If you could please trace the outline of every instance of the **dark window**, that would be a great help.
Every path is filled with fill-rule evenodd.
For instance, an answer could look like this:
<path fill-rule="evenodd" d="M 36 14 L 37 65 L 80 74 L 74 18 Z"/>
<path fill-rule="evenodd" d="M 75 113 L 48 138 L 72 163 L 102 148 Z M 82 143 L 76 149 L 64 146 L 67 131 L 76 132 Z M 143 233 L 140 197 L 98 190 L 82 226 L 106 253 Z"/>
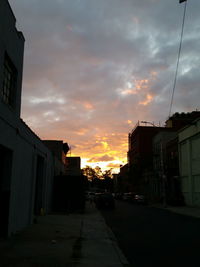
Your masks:
<path fill-rule="evenodd" d="M 13 64 L 9 57 L 5 54 L 3 70 L 3 86 L 1 96 L 3 101 L 7 104 L 11 106 L 15 105 L 14 104 L 15 95 L 16 91 L 16 85 L 17 73 L 16 69 Z"/>

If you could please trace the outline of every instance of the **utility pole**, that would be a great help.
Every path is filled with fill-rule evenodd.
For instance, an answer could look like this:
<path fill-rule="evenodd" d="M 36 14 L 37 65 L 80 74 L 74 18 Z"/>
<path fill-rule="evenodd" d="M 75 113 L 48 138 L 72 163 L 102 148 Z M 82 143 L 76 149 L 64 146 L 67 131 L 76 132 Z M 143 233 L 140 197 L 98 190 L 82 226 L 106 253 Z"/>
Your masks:
<path fill-rule="evenodd" d="M 183 35 L 185 20 L 186 14 L 187 0 L 179 0 L 179 2 L 180 4 L 184 2 L 185 2 L 184 7 L 184 11 L 182 23 L 182 27 L 181 31 L 180 42 L 178 52 L 178 54 L 176 66 L 175 75 L 173 85 L 171 100 L 170 105 L 169 114 L 169 118 L 171 115 L 172 107 L 173 103 L 174 95 L 176 87 L 178 73 L 180 57 L 181 53 L 182 45 Z"/>

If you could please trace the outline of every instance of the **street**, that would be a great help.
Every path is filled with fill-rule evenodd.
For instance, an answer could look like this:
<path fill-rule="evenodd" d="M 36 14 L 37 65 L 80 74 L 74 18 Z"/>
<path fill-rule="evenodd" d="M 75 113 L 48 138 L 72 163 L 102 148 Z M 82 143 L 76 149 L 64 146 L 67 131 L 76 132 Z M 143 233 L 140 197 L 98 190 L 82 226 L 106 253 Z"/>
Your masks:
<path fill-rule="evenodd" d="M 200 219 L 174 213 L 167 210 L 146 206 L 140 206 L 125 202 L 120 201 L 116 201 L 116 208 L 113 210 L 102 210 L 102 214 L 106 221 L 107 225 L 111 228 L 119 243 L 119 246 L 132 266 L 138 267 L 155 266 L 163 267 L 168 266 L 196 266 L 199 261 L 200 235 Z"/>

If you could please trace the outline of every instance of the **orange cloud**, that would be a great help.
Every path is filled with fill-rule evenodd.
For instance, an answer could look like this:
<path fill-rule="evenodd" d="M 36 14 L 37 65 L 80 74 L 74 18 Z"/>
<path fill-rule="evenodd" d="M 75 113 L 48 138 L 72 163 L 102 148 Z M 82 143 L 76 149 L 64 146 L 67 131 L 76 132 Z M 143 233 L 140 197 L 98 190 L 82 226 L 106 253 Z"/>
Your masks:
<path fill-rule="evenodd" d="M 83 160 L 81 164 L 82 167 L 89 165 L 92 167 L 99 166 L 104 170 L 110 168 L 119 168 L 119 165 L 123 164 L 127 161 L 128 139 L 128 133 L 103 133 L 102 136 L 100 132 L 93 137 L 96 139 L 88 139 L 82 144 L 76 144 L 76 147 L 72 151 L 73 156 L 80 156 Z M 109 165 L 111 164 L 117 164 L 115 165 Z"/>
<path fill-rule="evenodd" d="M 122 93 L 120 94 L 124 95 L 128 95 L 137 94 L 137 91 L 133 89 L 126 89 L 120 92 Z"/>
<path fill-rule="evenodd" d="M 134 83 L 137 90 L 145 89 L 149 88 L 148 87 L 149 80 L 147 79 L 143 79 L 141 80 L 135 80 Z"/>
<path fill-rule="evenodd" d="M 108 164 L 107 167 L 110 168 L 119 168 L 121 164 L 117 163 L 112 163 L 112 162 Z"/>
<path fill-rule="evenodd" d="M 94 157 L 88 160 L 88 162 L 105 162 L 114 160 L 114 157 L 108 156 L 110 155 L 105 154 L 105 155 L 98 157 Z"/>
<path fill-rule="evenodd" d="M 138 80 L 140 79 L 134 79 L 132 82 L 128 81 L 127 83 L 126 81 L 126 85 L 125 88 L 121 89 L 118 89 L 118 90 L 121 95 L 133 95 L 138 94 L 141 90 L 145 90 L 148 89 L 150 81 L 148 79 L 144 79 Z M 153 71 L 151 74 L 152 77 L 155 77 L 155 73 Z M 127 87 L 129 88 L 126 88 Z"/>
<path fill-rule="evenodd" d="M 76 134 L 81 136 L 86 134 L 88 131 L 88 129 L 82 128 L 75 132 Z"/>
<path fill-rule="evenodd" d="M 154 71 L 151 71 L 151 76 L 154 81 L 157 77 L 158 75 L 158 72 Z"/>
<path fill-rule="evenodd" d="M 104 141 L 102 141 L 101 144 L 103 145 L 104 149 L 108 149 L 109 147 L 108 143 Z"/>
<path fill-rule="evenodd" d="M 146 97 L 147 98 L 143 101 L 139 102 L 140 105 L 144 105 L 145 106 L 149 104 L 153 99 L 153 96 L 149 94 L 147 94 Z"/>
<path fill-rule="evenodd" d="M 93 110 L 94 108 L 94 107 L 91 103 L 87 102 L 86 102 L 82 104 L 84 105 L 83 106 L 88 110 Z"/>

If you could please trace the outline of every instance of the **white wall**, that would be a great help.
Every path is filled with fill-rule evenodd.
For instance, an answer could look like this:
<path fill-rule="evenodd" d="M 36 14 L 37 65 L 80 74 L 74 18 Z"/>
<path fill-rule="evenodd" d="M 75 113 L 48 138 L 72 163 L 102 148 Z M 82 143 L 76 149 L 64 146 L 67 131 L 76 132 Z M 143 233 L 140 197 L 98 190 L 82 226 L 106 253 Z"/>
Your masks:
<path fill-rule="evenodd" d="M 194 124 L 182 130 L 179 134 L 179 153 L 180 171 L 180 175 L 181 181 L 182 191 L 184 195 L 186 204 L 194 206 L 200 206 L 200 120 L 197 120 Z"/>
<path fill-rule="evenodd" d="M 0 119 L 0 144 L 7 148 L 11 149 L 13 153 L 12 167 L 11 184 L 9 228 L 9 233 L 15 232 L 23 228 L 32 222 L 34 214 L 33 209 L 34 209 L 36 176 L 37 158 L 38 154 L 44 158 L 44 183 L 45 183 L 43 195 L 43 207 L 47 213 L 51 210 L 52 191 L 54 171 L 53 166 L 53 158 L 52 154 L 41 141 L 22 121 L 18 120 L 17 128 L 19 129 L 19 132 L 14 128 Z"/>

